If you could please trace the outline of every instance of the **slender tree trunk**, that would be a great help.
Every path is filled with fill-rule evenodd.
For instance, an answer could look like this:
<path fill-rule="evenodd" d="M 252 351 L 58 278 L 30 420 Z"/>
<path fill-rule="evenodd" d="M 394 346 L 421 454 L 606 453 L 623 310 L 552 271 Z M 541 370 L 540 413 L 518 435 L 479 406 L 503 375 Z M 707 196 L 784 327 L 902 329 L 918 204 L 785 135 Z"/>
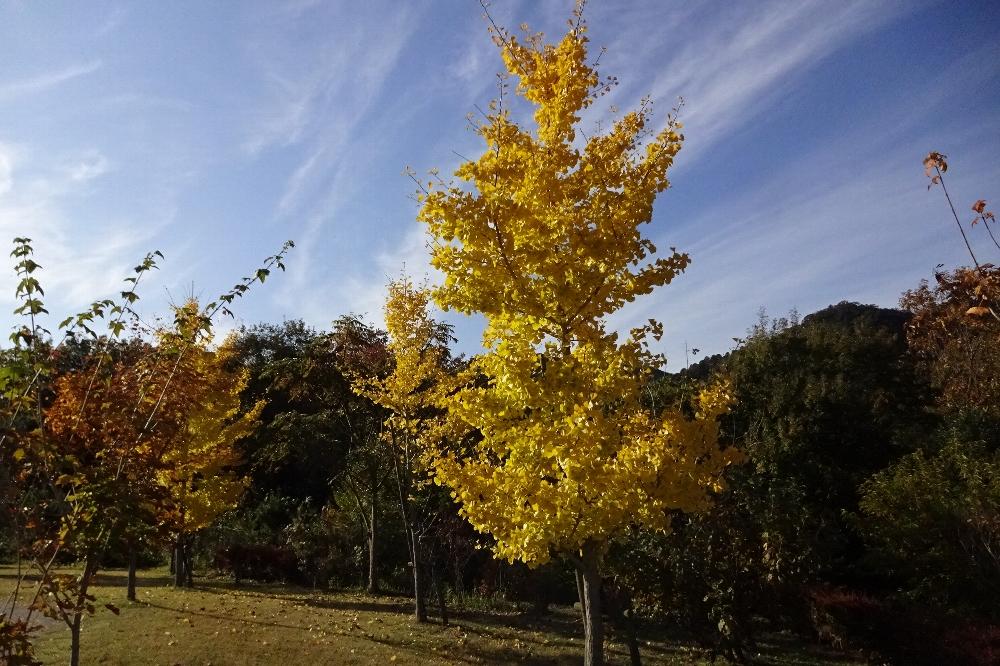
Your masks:
<path fill-rule="evenodd" d="M 80 660 L 81 624 L 84 611 L 82 606 L 85 599 L 92 579 L 96 574 L 99 564 L 98 556 L 92 552 L 86 558 L 83 572 L 81 576 L 77 596 L 77 608 L 74 613 L 70 627 L 71 633 L 70 666 L 79 666 Z"/>
<path fill-rule="evenodd" d="M 71 641 L 70 666 L 79 666 L 80 662 L 80 642 L 82 613 L 77 613 L 73 619 L 71 626 Z"/>
<path fill-rule="evenodd" d="M 584 662 L 585 666 L 603 666 L 604 662 L 603 646 L 604 632 L 601 598 L 601 578 L 599 570 L 599 564 L 600 554 L 596 544 L 588 542 L 584 546 L 581 552 L 580 563 L 580 570 L 584 595 L 584 619 L 585 635 Z"/>
<path fill-rule="evenodd" d="M 367 590 L 369 594 L 377 594 L 378 590 L 377 569 L 376 541 L 377 529 L 377 516 L 375 491 L 373 490 L 371 499 L 369 529 L 368 532 L 368 553 L 369 557 L 368 584 Z"/>
<path fill-rule="evenodd" d="M 136 580 L 137 558 L 137 549 L 135 544 L 130 544 L 128 555 L 128 572 L 127 599 L 130 601 L 136 601 Z"/>
<path fill-rule="evenodd" d="M 423 576 L 421 552 L 419 542 L 419 538 L 414 530 L 410 526 L 409 533 L 412 551 L 412 564 L 414 583 L 415 615 L 415 619 L 420 623 L 427 622 L 426 599 Z"/>
<path fill-rule="evenodd" d="M 615 621 L 620 627 L 625 636 L 629 650 L 631 666 L 641 666 L 641 655 L 637 637 L 631 593 L 619 587 L 616 590 Z"/>
<path fill-rule="evenodd" d="M 184 545 L 185 563 L 185 586 L 189 588 L 193 588 L 193 554 L 186 544 Z"/>
<path fill-rule="evenodd" d="M 409 498 L 409 493 L 412 486 L 409 474 L 409 454 L 404 452 L 405 459 L 401 461 L 398 456 L 394 459 L 394 463 L 400 502 L 401 515 L 410 553 L 413 573 L 414 587 L 415 619 L 420 623 L 427 622 L 427 614 L 425 604 L 421 566 L 420 547 L 418 536 L 414 524 L 411 505 Z"/>
<path fill-rule="evenodd" d="M 174 587 L 183 587 L 185 582 L 185 563 L 183 537 L 179 532 L 175 539 L 174 552 Z"/>
<path fill-rule="evenodd" d="M 432 583 L 435 590 L 439 606 L 441 620 L 443 625 L 449 625 L 449 620 L 443 578 L 438 571 L 434 563 L 430 563 Z"/>

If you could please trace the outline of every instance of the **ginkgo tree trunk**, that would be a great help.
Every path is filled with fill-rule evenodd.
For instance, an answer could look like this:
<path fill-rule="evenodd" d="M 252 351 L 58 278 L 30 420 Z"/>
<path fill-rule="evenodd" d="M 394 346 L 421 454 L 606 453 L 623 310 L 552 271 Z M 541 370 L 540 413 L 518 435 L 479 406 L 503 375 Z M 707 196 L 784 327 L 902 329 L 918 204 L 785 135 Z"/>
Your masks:
<path fill-rule="evenodd" d="M 519 127 L 502 101 L 493 104 L 477 131 L 487 146 L 480 158 L 460 165 L 456 182 L 421 182 L 419 219 L 427 225 L 432 241 L 432 263 L 445 277 L 433 295 L 442 308 L 485 315 L 484 352 L 471 366 L 476 380 L 442 398 L 454 425 L 481 435 L 469 454 L 440 457 L 435 463 L 435 480 L 450 487 L 471 525 L 496 538 L 496 555 L 536 566 L 559 554 L 572 560 L 582 577 L 586 665 L 604 663 L 600 562 L 609 539 L 632 523 L 668 530 L 670 510 L 695 511 L 709 506 L 713 491 L 721 490 L 723 469 L 740 455 L 719 445 L 717 418 L 730 404 L 725 385 L 704 390 L 691 417 L 674 412 L 655 417 L 642 407 L 639 395 L 650 370 L 663 361 L 648 350 L 646 336 L 659 337 L 662 328 L 652 320 L 623 337 L 607 328 L 607 318 L 632 300 L 672 281 L 689 263 L 688 255 L 675 251 L 651 260 L 657 249 L 639 231 L 652 218 L 654 198 L 668 186 L 667 172 L 681 146 L 680 125 L 672 114 L 659 131 L 652 130 L 650 102 L 617 118 L 605 132 L 586 136 L 578 128 L 580 117 L 616 80 L 602 79 L 587 59 L 586 28 L 579 9 L 559 44 L 548 45 L 539 33 L 520 40 L 498 28 L 493 33 L 509 75 L 517 79 L 516 93 L 534 105 L 534 129 Z"/>

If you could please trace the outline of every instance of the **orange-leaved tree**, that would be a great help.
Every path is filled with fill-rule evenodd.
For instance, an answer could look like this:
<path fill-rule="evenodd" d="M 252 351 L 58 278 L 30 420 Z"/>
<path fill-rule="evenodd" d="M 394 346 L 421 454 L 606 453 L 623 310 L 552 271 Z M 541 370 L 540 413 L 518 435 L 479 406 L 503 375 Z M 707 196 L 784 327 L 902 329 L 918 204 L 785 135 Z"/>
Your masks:
<path fill-rule="evenodd" d="M 468 456 L 444 456 L 436 464 L 436 480 L 452 488 L 463 513 L 477 529 L 495 537 L 497 555 L 537 565 L 560 553 L 575 563 L 582 582 L 587 665 L 603 663 L 600 560 L 608 540 L 632 523 L 668 529 L 670 510 L 704 509 L 722 485 L 722 471 L 739 453 L 719 447 L 717 417 L 728 409 L 729 398 L 725 385 L 701 393 L 692 417 L 672 412 L 657 419 L 641 406 L 640 393 L 652 367 L 663 361 L 647 349 L 646 336 L 659 337 L 661 326 L 653 320 L 623 338 L 606 327 L 607 317 L 637 297 L 669 282 L 689 265 L 689 256 L 677 251 L 648 262 L 657 249 L 639 230 L 651 218 L 655 196 L 669 185 L 666 175 L 681 145 L 680 125 L 672 114 L 659 132 L 650 131 L 651 109 L 648 100 L 613 123 L 608 132 L 588 137 L 578 130 L 580 116 L 615 80 L 602 78 L 588 61 L 586 29 L 579 7 L 567 33 L 557 45 L 546 44 L 539 33 L 519 39 L 498 28 L 493 33 L 508 73 L 518 80 L 516 92 L 534 105 L 535 131 L 518 126 L 503 103 L 494 103 L 477 131 L 487 146 L 482 156 L 461 165 L 455 175 L 464 183 L 422 184 L 420 217 L 433 239 L 432 264 L 444 274 L 444 283 L 433 292 L 437 303 L 447 309 L 485 315 L 484 354 L 474 360 L 473 369 L 480 379 L 443 398 L 451 417 L 482 436 Z"/>

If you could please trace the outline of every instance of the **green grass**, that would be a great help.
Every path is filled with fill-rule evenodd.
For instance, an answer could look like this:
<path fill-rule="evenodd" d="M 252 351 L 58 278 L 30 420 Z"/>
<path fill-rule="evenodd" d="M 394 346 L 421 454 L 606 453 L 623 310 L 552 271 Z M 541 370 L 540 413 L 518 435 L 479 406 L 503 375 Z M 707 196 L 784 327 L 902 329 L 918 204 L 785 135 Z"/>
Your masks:
<path fill-rule="evenodd" d="M 369 595 L 351 592 L 317 592 L 289 586 L 249 585 L 238 588 L 221 580 L 197 579 L 195 589 L 173 589 L 164 570 L 140 571 L 137 603 L 125 602 L 125 572 L 112 571 L 101 574 L 95 592 L 99 604 L 110 602 L 122 609 L 119 617 L 104 609 L 84 621 L 81 657 L 82 664 L 155 664 L 212 665 L 277 664 L 283 666 L 305 664 L 580 664 L 583 634 L 577 612 L 560 607 L 543 619 L 511 611 L 454 609 L 451 627 L 435 622 L 422 626 L 411 620 L 411 601 L 402 597 Z M 761 657 L 766 663 L 834 666 L 863 663 L 838 653 L 803 645 L 788 637 L 770 637 L 761 647 Z M 643 664 L 709 664 L 707 656 L 692 644 L 642 637 Z M 46 664 L 61 664 L 68 660 L 69 633 L 62 624 L 49 622 L 37 635 L 36 645 L 39 658 Z M 607 646 L 609 664 L 628 664 L 627 649 L 613 633 Z M 13 584 L 15 570 L 0 566 L 0 590 L 3 600 Z"/>

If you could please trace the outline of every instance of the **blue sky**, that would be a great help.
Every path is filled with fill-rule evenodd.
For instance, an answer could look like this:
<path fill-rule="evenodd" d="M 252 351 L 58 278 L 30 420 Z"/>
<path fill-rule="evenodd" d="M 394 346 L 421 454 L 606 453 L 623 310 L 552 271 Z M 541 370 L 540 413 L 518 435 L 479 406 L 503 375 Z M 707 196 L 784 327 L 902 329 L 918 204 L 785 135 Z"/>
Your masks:
<path fill-rule="evenodd" d="M 492 97 L 499 61 L 476 0 L 299 2 L 43 3 L 11 1 L 0 5 L 0 238 L 33 237 L 54 329 L 58 320 L 95 299 L 113 295 L 136 261 L 153 248 L 165 253 L 162 269 L 143 289 L 142 313 L 149 318 L 189 292 L 211 298 L 250 271 L 286 239 L 296 240 L 287 270 L 237 304 L 237 324 L 300 318 L 320 328 L 349 311 L 380 321 L 385 281 L 403 269 L 420 276 L 429 269 L 406 168 L 454 170 L 460 158 L 482 152 L 464 117 Z M 949 155 L 948 184 L 964 220 L 975 198 L 1000 199 L 1000 6 L 995 2 L 692 2 L 591 0 L 587 10 L 594 53 L 603 45 L 602 73 L 618 75 L 622 85 L 584 120 L 590 126 L 650 94 L 661 117 L 683 95 L 687 142 L 646 232 L 660 247 L 687 250 L 694 260 L 686 275 L 616 315 L 611 324 L 624 329 L 651 316 L 664 321 L 670 369 L 683 364 L 685 342 L 707 353 L 725 351 L 753 322 L 760 306 L 777 315 L 795 307 L 803 314 L 844 299 L 890 306 L 941 263 L 954 267 L 967 259 L 940 191 L 927 192 L 920 161 L 930 149 Z M 571 1 L 497 2 L 490 7 L 496 21 L 513 28 L 523 21 L 557 39 L 571 10 Z M 479 323 L 453 317 L 465 353 L 479 349 Z M 0 308 L 13 308 L 14 271 L 0 271 Z M 999 260 L 999 254 L 977 227 L 972 236 L 984 260 Z M 2 315 L 4 330 L 15 324 L 12 316 Z"/>

